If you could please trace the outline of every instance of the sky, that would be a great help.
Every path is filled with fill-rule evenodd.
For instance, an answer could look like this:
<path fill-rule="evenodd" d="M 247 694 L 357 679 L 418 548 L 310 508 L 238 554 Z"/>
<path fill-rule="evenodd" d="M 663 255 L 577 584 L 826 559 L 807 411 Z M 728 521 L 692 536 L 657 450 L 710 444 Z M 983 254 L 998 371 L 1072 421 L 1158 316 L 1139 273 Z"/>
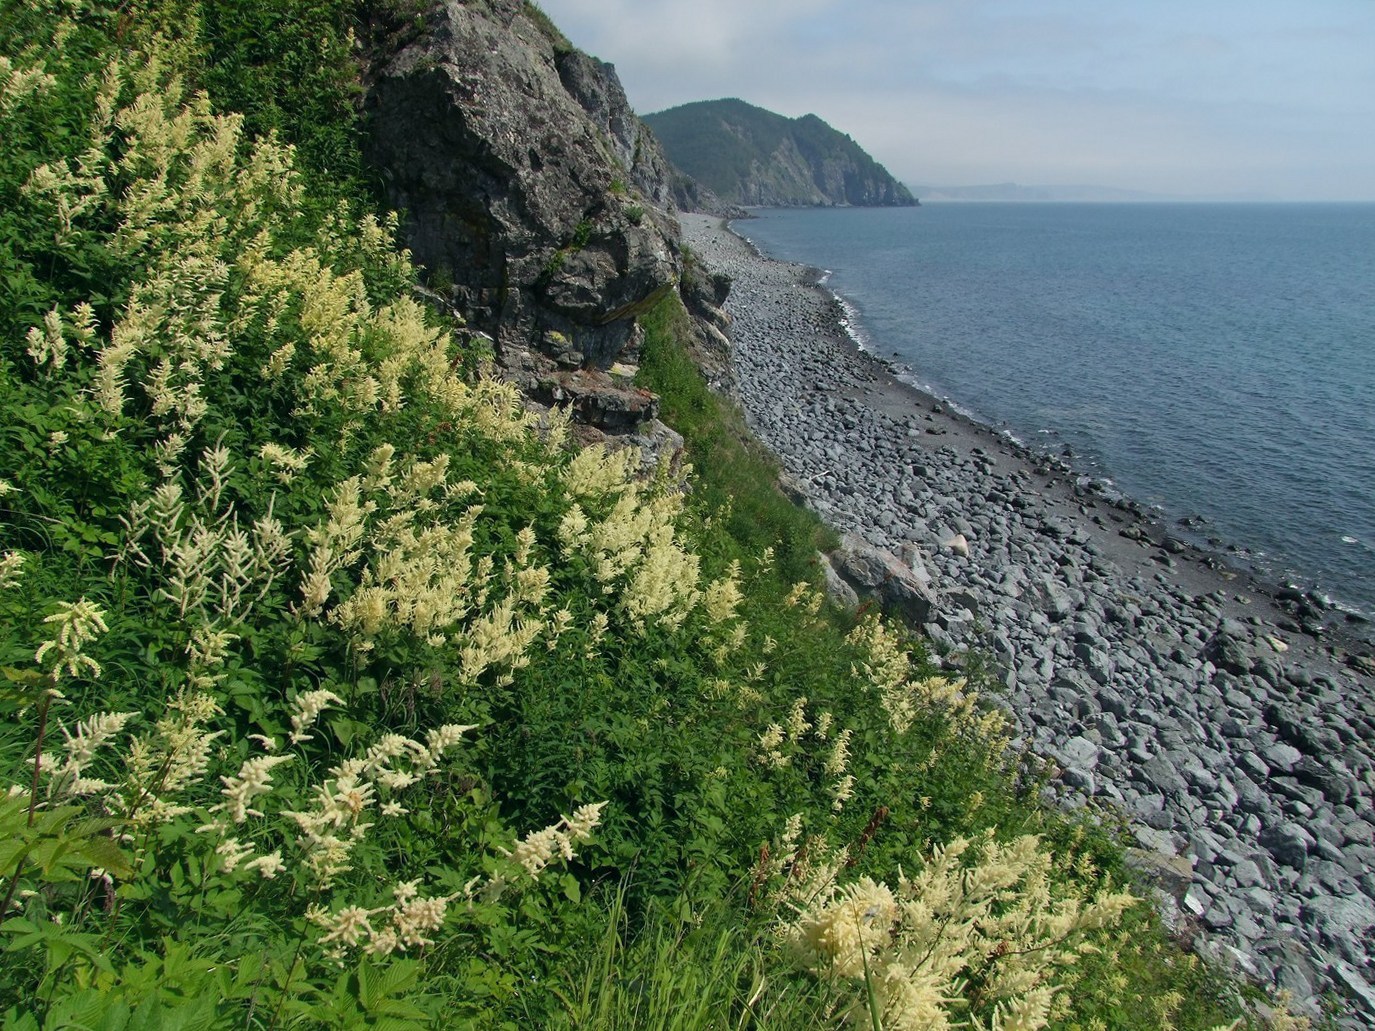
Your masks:
<path fill-rule="evenodd" d="M 687 102 L 733 96 L 792 117 L 813 112 L 856 141 L 908 185 L 1083 184 L 1177 196 L 1305 200 L 1375 200 L 1375 0 L 653 0 L 540 0 L 540 5 L 577 47 L 615 65 L 632 104 L 642 115 Z"/>

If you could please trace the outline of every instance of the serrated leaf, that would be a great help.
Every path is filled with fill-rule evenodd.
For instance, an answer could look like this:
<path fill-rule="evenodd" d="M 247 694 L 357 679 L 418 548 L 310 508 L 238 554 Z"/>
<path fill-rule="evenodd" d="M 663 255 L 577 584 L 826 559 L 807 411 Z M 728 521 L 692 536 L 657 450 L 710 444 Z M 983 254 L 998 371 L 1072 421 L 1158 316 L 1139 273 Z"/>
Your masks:
<path fill-rule="evenodd" d="M 414 1022 L 425 1022 L 429 1015 L 423 1010 L 408 1001 L 395 999 L 383 1001 L 379 1008 L 371 1013 L 379 1019 L 374 1026 L 410 1027 L 423 1026 Z"/>
<path fill-rule="evenodd" d="M 122 878 L 132 876 L 133 870 L 126 855 L 112 839 L 100 836 L 86 840 L 76 851 L 77 857 L 91 867 L 103 868 L 115 876 Z"/>
<path fill-rule="evenodd" d="M 358 987 L 358 1001 L 365 1010 L 371 1011 L 380 999 L 380 993 L 381 973 L 364 957 L 356 968 L 356 975 Z"/>
<path fill-rule="evenodd" d="M 88 989 L 65 997 L 55 1002 L 49 1011 L 45 1023 L 45 1028 L 89 1028 L 104 1031 L 122 1031 L 127 1023 L 128 1007 L 117 1000 L 112 1001 L 108 995 L 93 989 Z"/>
<path fill-rule="evenodd" d="M 411 988 L 417 982 L 419 973 L 419 964 L 413 960 L 398 959 L 392 962 L 384 970 L 381 978 L 380 993 L 384 996 L 393 996 Z"/>

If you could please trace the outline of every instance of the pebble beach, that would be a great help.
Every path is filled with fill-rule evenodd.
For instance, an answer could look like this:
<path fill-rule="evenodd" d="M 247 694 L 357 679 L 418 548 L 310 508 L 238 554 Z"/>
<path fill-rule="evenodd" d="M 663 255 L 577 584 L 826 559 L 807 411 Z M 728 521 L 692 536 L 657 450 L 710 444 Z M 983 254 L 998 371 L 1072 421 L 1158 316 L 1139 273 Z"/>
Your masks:
<path fill-rule="evenodd" d="M 1016 718 L 1024 744 L 1056 765 L 1055 804 L 1110 808 L 1127 818 L 1140 849 L 1136 859 L 1160 880 L 1165 917 L 1205 953 L 1265 985 L 1290 991 L 1300 1010 L 1315 1013 L 1318 996 L 1336 994 L 1340 1027 L 1375 1027 L 1375 809 L 1375 676 L 1365 632 L 1302 591 L 1259 582 L 1221 555 L 1196 550 L 1140 506 L 1083 477 L 1058 458 L 1033 451 L 912 386 L 846 334 L 842 304 L 819 284 L 819 270 L 767 259 L 716 217 L 682 214 L 684 239 L 708 270 L 731 276 L 732 357 L 741 403 L 752 428 L 781 460 L 789 487 L 839 532 L 898 557 L 929 600 L 920 629 L 952 667 L 971 649 L 987 657 L 1004 689 L 994 698 Z"/>

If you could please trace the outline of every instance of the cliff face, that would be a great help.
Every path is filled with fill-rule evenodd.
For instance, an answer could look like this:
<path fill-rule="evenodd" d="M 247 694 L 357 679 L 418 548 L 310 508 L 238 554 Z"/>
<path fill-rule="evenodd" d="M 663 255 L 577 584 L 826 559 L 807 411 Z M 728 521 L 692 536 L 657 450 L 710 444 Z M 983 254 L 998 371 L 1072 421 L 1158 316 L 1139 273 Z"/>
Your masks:
<path fill-rule="evenodd" d="M 556 61 L 561 80 L 592 121 L 606 136 L 620 165 L 628 170 L 631 183 L 650 201 L 666 211 L 681 210 L 734 216 L 743 213 L 723 201 L 710 190 L 672 165 L 658 140 L 643 120 L 631 109 L 613 65 L 572 49 L 558 53 Z"/>
<path fill-rule="evenodd" d="M 403 212 L 407 245 L 431 273 L 432 281 L 479 328 L 493 335 L 502 364 L 532 393 L 567 401 L 610 388 L 603 373 L 636 338 L 635 318 L 676 287 L 680 271 L 678 225 L 663 209 L 672 206 L 674 175 L 662 152 L 631 110 L 612 67 L 573 50 L 546 20 L 521 0 L 447 1 L 431 9 L 423 28 L 377 71 L 366 102 L 369 115 L 369 158 L 384 178 L 389 202 Z M 585 406 L 596 422 L 634 421 L 653 412 L 633 397 Z"/>
<path fill-rule="evenodd" d="M 812 114 L 793 120 L 734 99 L 689 104 L 645 117 L 675 165 L 713 191 L 726 203 L 779 206 L 844 205 L 868 206 L 911 205 L 917 203 L 909 191 L 851 139 Z"/>

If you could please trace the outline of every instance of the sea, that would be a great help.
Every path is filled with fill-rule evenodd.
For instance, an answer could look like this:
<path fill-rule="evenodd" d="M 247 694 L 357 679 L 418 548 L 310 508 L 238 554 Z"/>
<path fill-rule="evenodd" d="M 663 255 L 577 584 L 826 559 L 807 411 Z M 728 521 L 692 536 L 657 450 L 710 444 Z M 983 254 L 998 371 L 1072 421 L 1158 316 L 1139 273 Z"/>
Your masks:
<path fill-rule="evenodd" d="M 1213 204 L 931 203 L 918 208 L 762 209 L 733 227 L 768 255 L 826 270 L 825 285 L 842 300 L 859 345 L 899 365 L 904 378 L 1027 445 L 1064 456 L 1077 470 L 1150 507 L 1180 536 L 1231 555 L 1266 579 L 1311 588 L 1350 612 L 1375 613 L 1375 204 Z"/>

